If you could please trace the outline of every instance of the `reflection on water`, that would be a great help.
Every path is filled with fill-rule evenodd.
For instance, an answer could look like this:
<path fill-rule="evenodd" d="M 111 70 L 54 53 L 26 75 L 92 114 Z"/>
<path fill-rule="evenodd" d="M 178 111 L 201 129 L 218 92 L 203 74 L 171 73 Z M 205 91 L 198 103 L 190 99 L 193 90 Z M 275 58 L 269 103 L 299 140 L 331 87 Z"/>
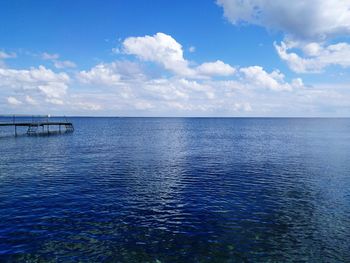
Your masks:
<path fill-rule="evenodd" d="M 61 136 L 0 138 L 0 261 L 73 261 L 166 262 L 289 262 L 302 261 L 325 262 L 350 262 L 350 200 L 350 119 L 203 119 L 161 118 L 75 118 L 74 122 L 76 129 L 75 133 Z"/>

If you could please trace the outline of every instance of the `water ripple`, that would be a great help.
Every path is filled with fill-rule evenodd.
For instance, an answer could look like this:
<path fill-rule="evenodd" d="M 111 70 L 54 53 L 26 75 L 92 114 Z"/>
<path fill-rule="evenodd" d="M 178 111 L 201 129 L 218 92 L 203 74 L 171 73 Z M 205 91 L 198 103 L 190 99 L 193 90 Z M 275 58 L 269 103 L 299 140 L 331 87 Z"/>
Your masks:
<path fill-rule="evenodd" d="M 97 262 L 280 262 L 349 262 L 350 215 L 350 119 L 208 119 L 154 118 L 74 118 L 76 133 L 62 136 L 1 138 L 0 173 L 0 261 L 55 262 L 76 262 L 80 261 Z"/>

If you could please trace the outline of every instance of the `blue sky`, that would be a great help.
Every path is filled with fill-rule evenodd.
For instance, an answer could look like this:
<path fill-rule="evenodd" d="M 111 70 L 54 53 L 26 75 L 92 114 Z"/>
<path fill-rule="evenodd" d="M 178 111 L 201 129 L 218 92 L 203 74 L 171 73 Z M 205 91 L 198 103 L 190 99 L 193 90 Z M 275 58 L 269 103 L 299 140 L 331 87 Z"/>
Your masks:
<path fill-rule="evenodd" d="M 29 1 L 9 0 L 0 2 L 0 112 L 5 114 L 18 113 L 110 116 L 350 116 L 350 5 L 349 1 L 331 0 L 295 1 L 289 4 L 284 1 L 256 0 L 151 1 L 93 1 Z"/>

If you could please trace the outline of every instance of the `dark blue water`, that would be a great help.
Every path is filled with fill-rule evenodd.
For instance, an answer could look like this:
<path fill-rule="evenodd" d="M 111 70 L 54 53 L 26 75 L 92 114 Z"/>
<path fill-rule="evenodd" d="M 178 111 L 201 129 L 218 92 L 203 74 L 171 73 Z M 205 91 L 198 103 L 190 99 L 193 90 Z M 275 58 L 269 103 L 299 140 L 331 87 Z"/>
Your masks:
<path fill-rule="evenodd" d="M 31 137 L 24 136 L 0 138 L 0 261 L 19 262 L 197 262 L 350 262 L 350 119 L 203 119 L 181 118 L 73 118 L 76 130 L 73 134 Z"/>

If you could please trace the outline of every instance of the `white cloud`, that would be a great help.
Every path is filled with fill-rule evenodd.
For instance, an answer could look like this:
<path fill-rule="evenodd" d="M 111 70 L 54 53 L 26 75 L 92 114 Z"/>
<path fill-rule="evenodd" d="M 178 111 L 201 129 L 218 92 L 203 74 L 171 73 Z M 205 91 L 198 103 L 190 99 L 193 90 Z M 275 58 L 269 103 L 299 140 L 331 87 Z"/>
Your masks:
<path fill-rule="evenodd" d="M 62 61 L 56 60 L 54 61 L 54 65 L 57 69 L 70 68 L 75 68 L 76 66 L 77 65 L 73 62 L 68 60 Z"/>
<path fill-rule="evenodd" d="M 250 66 L 252 67 L 241 68 L 240 71 L 244 77 L 243 81 L 248 83 L 252 86 L 258 88 L 264 88 L 276 91 L 290 91 L 295 88 L 299 88 L 303 87 L 303 83 L 301 79 L 294 79 L 291 84 L 285 81 L 285 77 L 279 70 L 275 70 L 270 73 L 266 72 L 262 67 L 258 66 Z"/>
<path fill-rule="evenodd" d="M 234 74 L 234 68 L 227 64 L 219 60 L 214 62 L 206 62 L 196 68 L 194 67 L 190 67 L 190 63 L 184 58 L 183 53 L 182 45 L 169 35 L 162 33 L 158 33 L 153 36 L 135 37 L 131 37 L 124 40 L 123 45 L 123 49 L 126 54 L 134 55 L 141 59 L 141 60 L 155 62 L 161 65 L 166 69 L 180 76 L 196 78 L 220 76 L 228 76 Z"/>
<path fill-rule="evenodd" d="M 60 105 L 64 105 L 64 101 L 61 99 L 49 97 L 50 98 L 46 98 L 45 101 L 51 104 L 57 105 L 62 106 Z"/>
<path fill-rule="evenodd" d="M 142 71 L 140 66 L 136 63 L 131 62 L 127 61 L 116 61 L 111 63 L 101 63 L 95 66 L 89 70 L 80 71 L 77 76 L 78 80 L 83 83 L 93 85 L 99 85 L 112 86 L 121 85 L 123 81 L 137 78 L 144 79 L 144 75 Z"/>
<path fill-rule="evenodd" d="M 121 77 L 118 73 L 113 70 L 113 68 L 105 64 L 99 64 L 94 67 L 88 71 L 81 71 L 78 76 L 79 80 L 84 83 L 89 84 L 113 85 L 118 84 Z"/>
<path fill-rule="evenodd" d="M 258 66 L 238 68 L 236 72 L 229 80 L 201 79 L 192 79 L 177 76 L 167 77 L 154 77 L 143 72 L 136 63 L 125 61 L 117 61 L 109 64 L 103 64 L 104 68 L 108 68 L 120 77 L 117 84 L 89 79 L 93 83 L 100 83 L 90 87 L 88 92 L 84 87 L 89 82 L 81 82 L 83 90 L 75 89 L 62 93 L 56 93 L 56 89 L 50 90 L 43 83 L 49 80 L 54 81 L 61 77 L 46 76 L 38 80 L 40 74 L 32 74 L 36 77 L 21 76 L 16 78 L 16 86 L 1 85 L 8 105 L 12 105 L 6 98 L 13 97 L 21 103 L 14 105 L 23 111 L 33 111 L 34 107 L 40 110 L 58 114 L 84 114 L 138 116 L 306 116 L 331 115 L 336 113 L 341 114 L 346 114 L 350 108 L 350 94 L 348 85 L 341 88 L 331 86 L 323 87 L 305 87 L 299 78 L 288 82 L 282 73 L 276 70 L 269 72 Z M 17 75 L 27 75 L 32 69 L 16 71 Z M 332 109 L 331 114 L 323 109 L 328 107 Z M 0 78 L 0 83 L 6 80 L 1 73 Z M 0 109 L 6 109 L 5 105 L 0 105 Z M 39 88 L 38 81 L 44 86 Z M 68 84 L 64 77 L 63 82 Z M 86 72 L 92 71 L 96 66 Z M 285 90 L 289 92 L 276 92 Z M 18 80 L 23 85 L 18 85 Z M 39 104 L 34 103 L 40 100 Z M 135 65 L 129 67 L 125 65 Z M 42 75 L 51 75 L 47 73 Z"/>
<path fill-rule="evenodd" d="M 279 45 L 275 44 L 275 47 L 281 59 L 287 62 L 287 63 L 292 70 L 299 73 L 305 73 L 310 72 L 314 73 L 321 72 L 327 67 L 333 65 L 339 65 L 343 67 L 350 67 L 350 45 L 346 43 L 340 43 L 326 46 L 315 42 L 305 44 L 299 43 L 292 43 L 290 44 L 283 42 Z M 294 52 L 288 52 L 289 50 L 295 48 L 301 48 L 305 56 L 306 57 L 302 57 Z"/>
<path fill-rule="evenodd" d="M 65 95 L 68 88 L 68 83 L 70 80 L 69 76 L 65 73 L 56 73 L 51 70 L 44 67 L 45 66 L 40 66 L 37 68 L 32 68 L 23 70 L 0 68 L 0 86 L 4 89 L 9 89 L 15 90 L 22 93 L 29 92 L 39 92 L 47 98 L 59 98 Z"/>
<path fill-rule="evenodd" d="M 190 46 L 188 50 L 190 53 L 194 53 L 196 50 L 195 46 Z"/>
<path fill-rule="evenodd" d="M 110 63 L 101 63 L 88 70 L 81 71 L 76 76 L 82 85 L 86 85 L 104 91 L 105 96 L 101 97 L 98 105 L 104 105 L 103 110 L 112 109 L 119 111 L 123 110 L 130 112 L 141 110 L 150 114 L 158 113 L 172 115 L 177 112 L 177 114 L 210 115 L 218 112 L 226 114 L 241 113 L 254 113 L 256 96 L 263 94 L 277 94 L 281 91 L 290 91 L 284 93 L 294 93 L 305 88 L 301 78 L 294 79 L 289 82 L 281 72 L 277 70 L 266 72 L 262 67 L 256 66 L 235 69 L 231 66 L 219 60 L 212 62 L 206 62 L 197 66 L 193 63 L 189 63 L 183 56 L 182 47 L 171 37 L 162 33 L 158 33 L 154 36 L 127 38 L 123 43 L 124 52 L 135 55 L 141 60 L 145 60 L 163 65 L 165 69 L 174 74 L 168 75 L 161 75 L 147 74 L 137 62 L 117 61 Z M 212 76 L 225 76 L 231 78 L 224 80 L 215 78 Z M 186 75 L 187 70 L 190 70 L 191 74 Z"/>
<path fill-rule="evenodd" d="M 309 94 L 315 94 L 321 98 L 312 103 L 319 104 L 323 103 L 326 99 L 325 93 L 318 92 L 310 93 L 310 87 L 305 87 L 301 79 L 288 80 L 280 71 L 276 70 L 269 72 L 258 66 L 235 68 L 219 60 L 200 64 L 190 63 L 182 57 L 192 74 L 184 75 L 179 72 L 174 72 L 173 68 L 165 67 L 166 59 L 161 64 L 158 60 L 152 59 L 147 60 L 163 65 L 171 74 L 159 74 L 145 67 L 145 63 L 125 61 L 115 61 L 111 63 L 101 63 L 77 73 L 57 73 L 42 66 L 28 69 L 0 69 L 0 87 L 3 91 L 2 95 L 4 99 L 12 97 L 19 101 L 16 106 L 23 111 L 36 109 L 46 111 L 50 108 L 60 114 L 66 113 L 75 114 L 117 115 L 134 116 L 254 116 L 272 115 L 283 112 L 287 107 L 287 113 L 305 110 L 307 105 L 303 105 Z M 305 46 L 305 54 L 312 56 L 321 55 L 322 49 L 315 45 Z M 74 89 L 68 89 L 68 85 L 74 83 Z M 350 103 L 344 102 L 342 107 L 346 107 Z M 332 95 L 332 101 L 336 98 L 337 93 Z M 215 78 L 215 76 L 225 76 L 225 78 Z M 6 109 L 4 105 L 0 105 L 0 109 Z"/>
<path fill-rule="evenodd" d="M 110 63 L 100 64 L 77 75 L 83 85 L 93 85 L 97 90 L 104 91 L 104 96 L 98 99 L 101 101 L 95 103 L 103 105 L 103 110 L 108 111 L 126 112 L 126 115 L 160 115 L 176 116 L 180 115 L 187 116 L 210 116 L 221 115 L 230 116 L 240 114 L 244 115 L 248 114 L 257 115 L 255 109 L 267 108 L 265 107 L 256 107 L 257 102 L 256 98 L 264 94 L 271 94 L 270 96 L 280 96 L 278 91 L 290 91 L 283 94 L 292 94 L 304 89 L 304 85 L 301 79 L 295 79 L 290 82 L 286 81 L 285 76 L 280 72 L 276 70 L 272 72 L 268 73 L 261 67 L 256 66 L 252 67 L 241 68 L 235 71 L 230 80 L 220 80 L 208 78 L 201 78 L 195 79 L 177 75 L 168 77 L 153 77 L 142 72 L 140 68 L 127 72 L 123 72 L 128 64 L 133 65 L 137 68 L 134 63 L 123 61 Z M 98 68 L 103 68 L 103 72 L 109 72 L 101 81 L 101 74 L 93 74 Z M 95 95 L 90 95 L 92 100 Z M 115 80 L 112 76 L 118 76 Z M 271 90 L 276 92 L 267 92 Z"/>
<path fill-rule="evenodd" d="M 130 37 L 124 40 L 123 45 L 123 49 L 125 53 L 135 55 L 142 60 L 155 62 L 161 64 L 165 69 L 170 70 L 177 74 L 184 75 L 192 75 L 193 71 L 189 67 L 189 63 L 184 59 L 182 47 L 175 39 L 170 36 L 163 33 L 158 33 L 153 36 L 135 37 Z"/>
<path fill-rule="evenodd" d="M 181 114 L 186 114 L 190 113 L 195 112 L 201 116 L 202 114 L 209 115 L 215 110 L 220 108 L 220 106 L 219 105 L 205 104 L 185 103 L 181 102 L 172 101 L 165 104 L 167 108 L 171 109 L 172 111 L 176 111 L 180 113 Z"/>
<path fill-rule="evenodd" d="M 278 54 L 282 60 L 286 61 L 290 68 L 294 71 L 300 73 L 310 73 L 321 72 L 327 67 L 331 65 L 339 65 L 343 67 L 350 67 L 350 45 L 346 43 L 328 44 L 331 40 L 337 37 L 350 36 L 350 0 L 296 0 L 292 1 L 272 0 L 217 0 L 217 4 L 223 7 L 224 13 L 228 20 L 235 24 L 245 23 L 258 25 L 271 30 L 281 31 L 284 35 L 285 41 L 279 45 L 275 45 Z M 302 51 L 305 57 L 301 56 L 298 52 L 292 52 L 291 49 Z"/>
<path fill-rule="evenodd" d="M 216 92 L 212 86 L 201 81 L 191 80 L 182 77 L 156 78 L 142 74 L 139 71 L 135 70 L 127 75 L 122 70 L 121 64 L 117 68 L 116 62 L 108 64 L 103 64 L 103 68 L 107 71 L 119 76 L 116 82 L 108 78 L 101 81 L 100 76 L 95 74 L 90 74 L 87 72 L 94 72 L 96 66 L 89 71 L 85 71 L 84 74 L 78 76 L 84 84 L 98 84 L 99 89 L 104 89 L 104 87 L 111 87 L 114 89 L 107 89 L 110 94 L 102 100 L 113 100 L 113 104 L 120 106 L 123 109 L 129 109 L 129 113 L 134 110 L 153 111 L 168 111 L 172 109 L 179 110 L 179 105 L 184 105 L 183 109 L 201 109 L 203 110 L 208 108 L 208 100 L 213 100 L 216 96 Z M 218 107 L 214 105 L 214 100 L 209 108 L 214 109 Z M 111 107 L 112 102 L 106 102 L 105 105 Z M 125 65 L 128 63 L 124 61 L 123 64 Z"/>
<path fill-rule="evenodd" d="M 41 58 L 44 60 L 49 60 L 53 63 L 54 67 L 58 69 L 71 68 L 75 68 L 76 66 L 77 65 L 73 62 L 69 60 L 57 60 L 60 58 L 59 54 L 52 54 L 44 52 L 44 53 L 41 54 Z"/>
<path fill-rule="evenodd" d="M 38 89 L 48 98 L 50 99 L 53 98 L 57 98 L 55 99 L 61 98 L 65 95 L 68 87 L 67 87 L 66 83 L 58 82 L 50 82 L 52 83 L 47 83 L 42 85 L 38 85 Z"/>
<path fill-rule="evenodd" d="M 80 109 L 86 110 L 89 111 L 98 111 L 102 109 L 102 106 L 95 103 L 92 103 L 84 101 L 85 102 L 75 102 L 73 103 L 73 107 Z"/>
<path fill-rule="evenodd" d="M 201 75 L 216 76 L 229 76 L 234 74 L 235 73 L 235 69 L 231 66 L 219 60 L 215 61 L 217 62 L 210 62 L 204 63 L 197 67 L 196 69 L 197 73 Z"/>
<path fill-rule="evenodd" d="M 148 110 L 154 108 L 155 106 L 151 103 L 145 100 L 137 100 L 136 102 L 135 100 L 134 107 L 138 110 Z"/>
<path fill-rule="evenodd" d="M 214 99 L 215 95 L 215 91 L 212 86 L 202 81 L 189 80 L 184 78 L 164 78 L 160 79 L 151 79 L 147 81 L 144 85 L 139 84 L 144 90 L 147 94 L 146 97 L 154 99 L 158 101 L 179 101 L 188 102 L 193 99 L 206 100 L 210 100 Z"/>
<path fill-rule="evenodd" d="M 279 30 L 285 33 L 289 36 L 298 39 L 306 39 L 323 40 L 331 38 L 335 36 L 350 35 L 350 2 L 347 0 L 296 0 L 292 1 L 276 0 L 217 0 L 218 5 L 222 6 L 224 10 L 224 14 L 233 24 L 237 24 L 241 22 L 245 22 L 265 27 L 269 29 Z"/>
<path fill-rule="evenodd" d="M 233 105 L 233 109 L 236 111 L 241 111 L 250 112 L 252 111 L 252 107 L 251 107 L 250 103 L 244 102 L 242 103 L 236 103 Z"/>
<path fill-rule="evenodd" d="M 21 104 L 23 103 L 14 97 L 9 97 L 8 96 L 7 101 L 10 105 L 16 106 Z"/>
<path fill-rule="evenodd" d="M 38 103 L 38 102 L 30 96 L 28 95 L 26 95 L 25 98 L 26 103 L 27 103 L 34 106 L 39 104 Z"/>

